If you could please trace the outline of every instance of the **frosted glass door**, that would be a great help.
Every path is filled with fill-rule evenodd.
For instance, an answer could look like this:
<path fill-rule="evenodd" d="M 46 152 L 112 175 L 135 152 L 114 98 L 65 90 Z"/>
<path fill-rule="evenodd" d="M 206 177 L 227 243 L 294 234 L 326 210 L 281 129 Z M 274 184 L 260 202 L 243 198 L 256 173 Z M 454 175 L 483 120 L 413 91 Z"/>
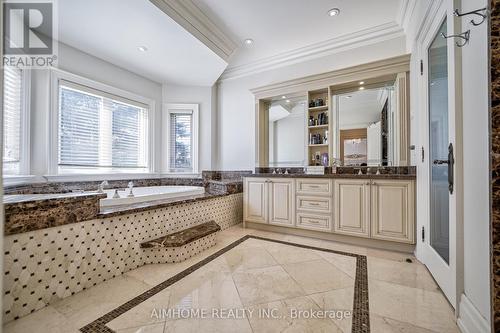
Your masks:
<path fill-rule="evenodd" d="M 428 51 L 429 77 L 429 102 L 430 168 L 431 172 L 430 185 L 430 244 L 433 248 L 445 262 L 449 265 L 449 202 L 448 179 L 448 153 L 449 139 L 448 116 L 448 67 L 447 46 L 446 39 L 442 38 L 441 33 L 447 33 L 447 23 L 445 19 L 438 33 L 435 37 Z"/>

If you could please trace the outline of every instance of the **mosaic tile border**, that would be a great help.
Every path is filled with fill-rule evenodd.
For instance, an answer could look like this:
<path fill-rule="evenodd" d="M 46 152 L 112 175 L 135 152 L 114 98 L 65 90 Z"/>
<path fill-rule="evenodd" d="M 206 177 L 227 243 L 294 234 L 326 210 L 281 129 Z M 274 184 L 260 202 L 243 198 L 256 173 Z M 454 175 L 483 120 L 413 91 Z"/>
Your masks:
<path fill-rule="evenodd" d="M 352 333 L 370 333 L 368 286 L 367 261 L 366 256 L 305 245 L 250 235 L 246 235 L 190 267 L 170 278 L 132 299 L 85 326 L 79 329 L 84 333 L 116 333 L 106 325 L 106 324 L 167 288 L 212 261 L 226 252 L 234 248 L 246 240 L 251 238 L 261 240 L 299 247 L 307 249 L 316 250 L 348 256 L 356 258 L 356 272 L 354 290 L 353 312 L 352 317 Z"/>

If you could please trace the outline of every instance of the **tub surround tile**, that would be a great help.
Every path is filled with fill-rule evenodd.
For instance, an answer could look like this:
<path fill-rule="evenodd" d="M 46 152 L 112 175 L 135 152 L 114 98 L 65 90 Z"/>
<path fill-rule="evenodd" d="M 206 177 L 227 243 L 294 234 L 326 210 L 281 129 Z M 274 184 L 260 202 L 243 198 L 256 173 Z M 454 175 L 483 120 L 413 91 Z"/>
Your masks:
<path fill-rule="evenodd" d="M 146 241 L 179 231 L 212 220 L 216 222 L 223 230 L 242 222 L 242 193 L 220 196 L 198 202 L 172 206 L 106 218 L 100 218 L 82 222 L 4 236 L 3 315 L 4 322 L 12 321 L 60 300 L 114 278 L 145 264 L 147 259 L 139 245 Z M 203 250 L 203 242 L 187 244 L 196 248 L 187 248 L 185 253 L 195 253 Z M 184 262 L 192 264 L 204 256 L 196 255 Z M 221 247 L 215 246 L 205 250 L 204 255 L 217 251 Z M 217 234 L 213 234 L 214 242 Z"/>
<path fill-rule="evenodd" d="M 166 208 L 179 205 L 188 204 L 243 192 L 242 174 L 243 175 L 251 172 L 235 172 L 223 173 L 218 172 L 213 175 L 218 180 L 213 180 L 207 176 L 205 179 L 199 178 L 169 178 L 133 180 L 135 186 L 167 186 L 171 185 L 194 186 L 205 186 L 206 190 L 204 194 L 181 197 L 100 208 L 99 200 L 107 195 L 94 192 L 80 192 L 84 190 L 97 188 L 99 182 L 33 184 L 31 190 L 30 194 L 13 194 L 4 196 L 5 212 L 5 220 L 4 235 L 10 235 L 91 220 L 97 218 L 101 219 L 130 214 L 134 214 L 154 209 Z M 110 181 L 109 188 L 126 188 L 128 181 Z M 63 193 L 49 193 L 55 189 L 59 190 Z M 68 192 L 72 190 L 79 190 L 79 192 Z M 227 177 L 240 177 L 238 178 L 225 178 Z"/>

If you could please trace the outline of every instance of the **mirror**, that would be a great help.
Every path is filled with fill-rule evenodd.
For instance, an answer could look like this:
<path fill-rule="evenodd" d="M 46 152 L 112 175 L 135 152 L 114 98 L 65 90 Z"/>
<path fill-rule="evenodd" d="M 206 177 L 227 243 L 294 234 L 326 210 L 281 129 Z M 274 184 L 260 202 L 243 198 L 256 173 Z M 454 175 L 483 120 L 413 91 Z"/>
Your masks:
<path fill-rule="evenodd" d="M 305 162 L 305 145 L 304 147 L 306 129 L 305 125 L 306 105 L 306 96 L 295 97 L 279 96 L 271 100 L 268 111 L 268 132 L 269 166 L 278 167 L 304 166 Z"/>
<path fill-rule="evenodd" d="M 343 166 L 381 166 L 394 165 L 395 132 L 394 125 L 395 94 L 393 85 L 378 88 L 357 90 L 353 92 L 337 95 L 338 131 L 339 135 L 338 146 L 338 159 Z"/>

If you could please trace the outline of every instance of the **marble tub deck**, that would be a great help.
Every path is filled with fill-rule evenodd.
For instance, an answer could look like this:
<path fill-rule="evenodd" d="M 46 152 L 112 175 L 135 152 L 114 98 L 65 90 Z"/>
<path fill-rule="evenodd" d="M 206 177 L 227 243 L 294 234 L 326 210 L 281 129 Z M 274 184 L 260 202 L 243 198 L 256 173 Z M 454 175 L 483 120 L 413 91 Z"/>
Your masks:
<path fill-rule="evenodd" d="M 302 237 L 245 229 L 238 225 L 218 233 L 216 246 L 181 263 L 144 266 L 60 301 L 23 318 L 4 325 L 3 332 L 75 332 L 100 318 L 106 318 L 106 328 L 116 332 L 269 332 L 291 331 L 296 332 L 351 332 L 352 318 L 338 319 L 290 318 L 291 310 L 346 310 L 356 314 L 360 297 L 354 297 L 361 268 L 356 266 L 358 258 L 366 263 L 367 279 L 364 284 L 368 287 L 369 325 L 353 332 L 409 332 L 416 333 L 459 332 L 455 323 L 453 311 L 425 267 L 409 254 L 385 251 Z M 197 309 L 246 309 L 255 315 L 225 320 L 213 318 L 197 319 L 158 319 L 152 310 L 166 308 Z M 264 319 L 255 314 L 264 309 L 277 309 L 278 319 Z M 308 247 L 344 252 L 348 255 L 314 249 Z M 194 266 L 198 269 L 182 275 L 183 271 Z M 138 298 L 149 290 L 156 290 L 146 297 Z M 257 236 L 239 242 L 246 235 Z M 303 247 L 285 244 L 285 242 L 307 246 Z M 259 237 L 276 240 L 280 242 L 264 240 Z M 405 262 L 409 257 L 414 263 Z M 115 311 L 122 308 L 120 315 Z M 131 305 L 124 309 L 123 304 Z"/>

